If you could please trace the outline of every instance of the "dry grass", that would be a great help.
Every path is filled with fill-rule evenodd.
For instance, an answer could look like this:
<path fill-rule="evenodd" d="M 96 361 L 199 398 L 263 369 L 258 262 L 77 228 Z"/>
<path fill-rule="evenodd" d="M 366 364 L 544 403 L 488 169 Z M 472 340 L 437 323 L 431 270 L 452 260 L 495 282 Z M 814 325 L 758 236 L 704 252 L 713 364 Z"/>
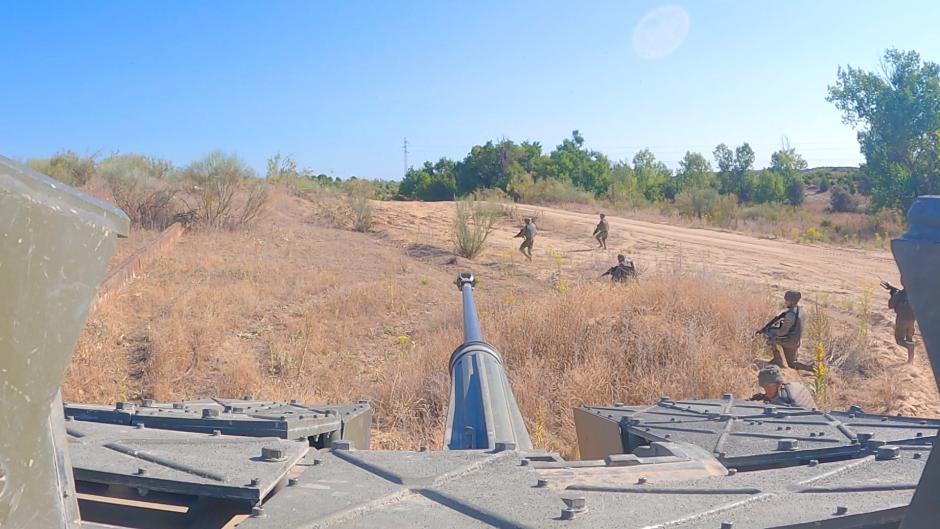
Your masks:
<path fill-rule="evenodd" d="M 449 389 L 448 357 L 461 339 L 459 295 L 451 281 L 464 262 L 445 266 L 377 236 L 331 227 L 334 223 L 323 216 L 333 206 L 276 191 L 269 214 L 246 232 L 191 232 L 145 276 L 114 297 L 88 319 L 64 385 L 66 398 L 99 403 L 148 397 L 161 400 L 252 395 L 259 398 L 295 398 L 310 402 L 345 402 L 370 398 L 375 409 L 374 448 L 440 447 Z M 505 356 L 517 399 L 536 445 L 570 456 L 577 454 L 572 408 L 580 404 L 645 403 L 667 393 L 675 398 L 714 398 L 730 391 L 741 397 L 751 395 L 760 347 L 752 331 L 777 310 L 769 289 L 678 269 L 644 275 L 641 282 L 618 287 L 593 279 L 595 270 L 570 270 L 559 263 L 558 272 L 568 282 L 563 290 L 535 279 L 535 267 L 504 277 L 474 269 L 483 278 L 477 297 L 484 334 Z M 838 405 L 862 397 L 862 405 L 890 402 L 895 388 L 883 365 L 858 355 L 865 345 L 856 317 L 823 306 L 808 340 L 824 342 L 841 362 L 834 369 L 830 400 Z M 121 245 L 126 253 L 149 236 L 144 231 Z M 864 379 L 877 388 L 864 395 L 856 389 Z"/>

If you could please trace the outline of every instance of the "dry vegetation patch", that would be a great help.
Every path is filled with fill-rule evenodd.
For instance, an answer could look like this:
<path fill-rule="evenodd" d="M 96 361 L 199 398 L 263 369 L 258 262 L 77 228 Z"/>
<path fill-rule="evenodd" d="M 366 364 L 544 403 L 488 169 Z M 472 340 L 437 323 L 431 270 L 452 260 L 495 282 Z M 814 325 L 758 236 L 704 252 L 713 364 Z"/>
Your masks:
<path fill-rule="evenodd" d="M 346 402 L 370 398 L 375 409 L 374 448 L 440 447 L 449 391 L 448 357 L 461 340 L 460 295 L 451 281 L 466 266 L 483 279 L 476 295 L 484 336 L 504 354 L 517 400 L 536 445 L 570 456 L 577 455 L 572 409 L 580 404 L 646 403 L 666 393 L 675 398 L 715 398 L 728 391 L 740 397 L 751 395 L 758 363 L 769 359 L 753 332 L 779 309 L 771 288 L 682 267 L 652 269 L 638 281 L 617 287 L 596 279 L 596 267 L 562 257 L 510 268 L 512 273 L 496 274 L 498 262 L 450 263 L 439 255 L 411 251 L 413 241 L 334 228 L 317 196 L 302 198 L 276 189 L 267 215 L 245 231 L 196 230 L 186 234 L 172 253 L 89 317 L 64 385 L 66 398 L 99 403 L 148 397 L 160 400 L 221 397 L 295 398 L 310 402 Z M 922 411 L 897 408 L 903 384 L 924 374 L 914 367 L 898 374 L 894 359 L 870 352 L 888 349 L 879 311 L 817 300 L 802 354 L 807 360 L 815 343 L 823 343 L 833 368 L 826 404 L 836 408 L 855 401 L 871 411 Z M 427 223 L 439 232 L 451 219 L 429 214 L 403 216 L 395 222 Z M 119 250 L 126 253 L 152 234 L 138 231 Z M 565 281 L 565 288 L 536 279 L 548 269 Z M 421 239 L 445 250 L 446 233 Z M 388 205 L 376 215 L 382 230 L 389 230 Z M 936 402 L 936 395 L 923 395 L 923 402 Z M 867 332 L 877 322 L 879 333 Z"/>

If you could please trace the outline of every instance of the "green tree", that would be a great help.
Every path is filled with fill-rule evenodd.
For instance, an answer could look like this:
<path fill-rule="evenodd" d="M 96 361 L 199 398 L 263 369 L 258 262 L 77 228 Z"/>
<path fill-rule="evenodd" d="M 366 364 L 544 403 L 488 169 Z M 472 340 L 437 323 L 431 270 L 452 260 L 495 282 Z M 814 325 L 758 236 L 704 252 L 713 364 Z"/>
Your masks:
<path fill-rule="evenodd" d="M 755 158 L 755 154 L 753 150 L 747 142 L 735 149 L 734 161 L 732 167 L 732 183 L 733 191 L 738 197 L 741 202 L 746 202 L 752 200 L 752 196 L 755 183 L 751 173 Z"/>
<path fill-rule="evenodd" d="M 551 152 L 550 157 L 554 163 L 557 176 L 562 179 L 570 182 L 583 189 L 599 194 L 607 190 L 611 180 L 611 168 L 610 163 L 606 156 L 599 152 L 586 149 L 584 145 L 584 137 L 575 129 L 571 138 L 566 139 Z"/>
<path fill-rule="evenodd" d="M 425 162 L 420 169 L 410 168 L 399 186 L 399 193 L 404 196 L 427 201 L 434 201 L 453 200 L 456 193 L 456 182 L 455 178 L 456 164 L 451 159 L 441 158 L 437 163 Z"/>
<path fill-rule="evenodd" d="M 783 200 L 785 189 L 783 179 L 779 174 L 771 170 L 764 170 L 760 172 L 755 180 L 751 198 L 753 202 L 760 203 L 777 202 Z"/>
<path fill-rule="evenodd" d="M 787 202 L 794 206 L 799 206 L 805 201 L 805 185 L 802 178 L 796 177 L 785 181 Z"/>
<path fill-rule="evenodd" d="M 724 194 L 734 193 L 733 184 L 734 153 L 726 144 L 722 143 L 715 147 L 713 154 L 718 170 L 719 191 Z"/>
<path fill-rule="evenodd" d="M 711 165 L 702 154 L 688 151 L 680 162 L 676 176 L 679 191 L 686 189 L 700 189 L 708 187 L 714 188 L 719 186 Z"/>
<path fill-rule="evenodd" d="M 661 200 L 665 197 L 664 187 L 671 178 L 672 174 L 668 167 L 662 162 L 657 160 L 654 154 L 648 149 L 643 149 L 636 154 L 633 158 L 633 168 L 635 175 L 637 184 L 637 188 L 648 200 L 655 201 Z"/>
<path fill-rule="evenodd" d="M 863 178 L 871 187 L 871 207 L 878 209 L 887 207 L 907 208 L 918 195 L 940 193 L 940 67 L 936 62 L 922 61 L 918 52 L 889 49 L 884 55 L 882 72 L 870 72 L 851 67 L 839 68 L 836 84 L 829 87 L 828 99 L 843 113 L 843 122 L 859 129 L 857 136 L 866 162 L 861 169 Z"/>
<path fill-rule="evenodd" d="M 779 175 L 782 179 L 785 197 L 788 203 L 795 206 L 802 204 L 805 198 L 805 185 L 801 171 L 805 170 L 808 165 L 804 158 L 789 146 L 785 146 L 773 154 L 772 153 L 770 170 Z"/>

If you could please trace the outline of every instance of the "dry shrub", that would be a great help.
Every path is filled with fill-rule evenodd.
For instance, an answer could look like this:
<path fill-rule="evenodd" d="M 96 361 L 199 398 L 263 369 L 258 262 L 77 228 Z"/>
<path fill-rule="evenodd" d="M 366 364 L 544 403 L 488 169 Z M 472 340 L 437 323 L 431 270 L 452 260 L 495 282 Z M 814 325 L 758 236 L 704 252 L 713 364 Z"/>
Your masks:
<path fill-rule="evenodd" d="M 238 229 L 253 224 L 263 212 L 269 197 L 269 189 L 266 183 L 256 177 L 251 169 L 237 156 L 215 151 L 200 160 L 193 162 L 182 171 L 181 177 L 186 186 L 187 193 L 196 203 L 196 207 L 190 209 L 198 210 L 199 220 L 203 225 L 216 229 Z"/>
<path fill-rule="evenodd" d="M 488 202 L 469 200 L 464 200 L 456 202 L 456 207 L 453 228 L 453 241 L 458 255 L 472 260 L 484 250 L 486 240 L 493 231 L 503 212 L 502 205 Z"/>
<path fill-rule="evenodd" d="M 97 170 L 99 174 L 106 183 L 115 204 L 127 214 L 134 228 L 155 229 L 163 229 L 172 223 L 176 212 L 175 201 L 177 188 L 168 181 L 173 166 L 167 161 L 130 154 L 113 156 L 102 161 Z"/>

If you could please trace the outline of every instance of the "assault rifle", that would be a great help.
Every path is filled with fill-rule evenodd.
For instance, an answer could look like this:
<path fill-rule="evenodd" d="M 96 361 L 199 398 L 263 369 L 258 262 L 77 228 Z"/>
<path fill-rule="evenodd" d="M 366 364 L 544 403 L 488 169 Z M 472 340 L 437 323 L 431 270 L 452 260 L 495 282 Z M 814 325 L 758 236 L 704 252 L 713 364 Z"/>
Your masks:
<path fill-rule="evenodd" d="M 883 280 L 880 281 L 880 286 L 881 286 L 889 292 L 892 297 L 896 294 L 896 293 L 902 289 L 900 289 L 887 282 Z"/>
<path fill-rule="evenodd" d="M 772 319 L 759 330 L 755 334 L 759 335 L 768 333 L 767 332 L 771 329 L 784 319 L 788 311 L 784 311 Z"/>

